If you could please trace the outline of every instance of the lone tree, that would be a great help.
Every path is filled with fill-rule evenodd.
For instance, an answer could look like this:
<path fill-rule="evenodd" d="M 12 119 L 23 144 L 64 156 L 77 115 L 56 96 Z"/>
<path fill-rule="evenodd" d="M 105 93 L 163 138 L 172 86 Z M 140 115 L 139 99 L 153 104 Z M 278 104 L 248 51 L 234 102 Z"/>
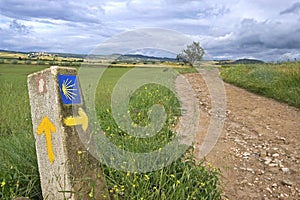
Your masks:
<path fill-rule="evenodd" d="M 185 63 L 189 63 L 190 65 L 194 65 L 195 62 L 198 61 L 202 60 L 202 58 L 205 52 L 203 48 L 201 47 L 199 42 L 192 41 L 194 42 L 190 45 L 187 45 L 187 48 L 182 51 L 182 52 L 178 54 L 176 59 L 179 61 L 183 61 Z"/>

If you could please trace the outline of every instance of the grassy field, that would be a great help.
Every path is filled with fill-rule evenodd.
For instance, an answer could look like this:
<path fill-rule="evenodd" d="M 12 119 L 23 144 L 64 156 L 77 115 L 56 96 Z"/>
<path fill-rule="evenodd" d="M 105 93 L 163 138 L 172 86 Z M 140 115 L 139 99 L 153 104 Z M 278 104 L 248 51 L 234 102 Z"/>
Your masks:
<path fill-rule="evenodd" d="M 226 66 L 222 67 L 221 74 L 222 78 L 227 82 L 238 86 L 246 89 L 252 92 L 260 94 L 289 104 L 298 108 L 300 108 L 300 62 L 285 62 L 287 63 L 271 64 L 262 64 L 234 65 Z"/>
<path fill-rule="evenodd" d="M 12 199 L 17 196 L 25 196 L 31 199 L 42 199 L 36 157 L 34 139 L 31 122 L 28 95 L 26 81 L 27 74 L 46 68 L 48 66 L 0 64 L 0 109 L 1 107 L 0 122 L 0 180 L 1 184 L 0 193 L 0 199 Z M 137 173 L 123 172 L 112 169 L 107 166 L 103 165 L 104 171 L 110 194 L 115 199 L 220 199 L 220 190 L 219 171 L 213 167 L 204 165 L 203 163 L 195 163 L 191 148 L 186 154 L 168 166 L 160 170 L 146 173 Z M 167 89 L 156 85 L 147 85 L 136 92 L 130 102 L 129 112 L 135 123 L 143 125 L 148 123 L 147 111 L 153 103 L 161 102 L 166 108 L 168 115 L 167 123 L 162 130 L 155 137 L 143 139 L 133 138 L 120 130 L 114 121 L 111 114 L 110 103 L 110 96 L 113 86 L 124 73 L 130 69 L 127 68 L 109 68 L 105 73 L 101 80 L 97 90 L 97 97 L 102 99 L 97 105 L 97 116 L 103 130 L 108 138 L 120 148 L 131 151 L 142 152 L 158 149 L 171 140 L 175 133 L 169 130 L 169 125 L 175 123 L 175 118 L 180 114 L 178 102 L 174 94 Z M 195 70 L 189 69 L 180 69 L 181 73 L 193 72 Z"/>
<path fill-rule="evenodd" d="M 29 57 L 27 53 L 8 52 L 4 52 L 0 51 L 0 64 L 10 64 L 14 65 L 18 64 L 31 65 L 49 65 L 70 66 L 80 66 L 83 61 L 83 59 L 82 58 L 68 57 L 52 56 L 46 55 L 42 55 L 33 58 Z"/>
<path fill-rule="evenodd" d="M 34 137 L 33 139 L 31 120 L 29 102 L 27 91 L 27 83 L 26 85 L 27 74 L 43 69 L 47 66 L 40 66 L 24 65 L 20 66 L 16 65 L 2 65 L 0 67 L 0 107 L 1 111 L 0 118 L 0 161 L 0 178 L 1 184 L 0 195 L 0 199 L 11 199 L 16 196 L 27 196 L 35 198 L 41 198 L 39 180 L 35 150 Z"/>
<path fill-rule="evenodd" d="M 71 54 L 57 55 L 45 53 L 38 52 L 36 56 L 32 57 L 26 53 L 14 52 L 8 52 L 0 51 L 0 64 L 10 64 L 14 65 L 18 64 L 31 65 L 45 65 L 66 66 L 80 67 L 82 63 L 93 63 L 99 66 L 107 67 L 107 66 L 119 68 L 117 67 L 153 67 L 158 68 L 156 67 L 187 68 L 191 68 L 191 66 L 182 62 L 173 61 L 145 60 L 140 59 L 136 60 L 129 58 L 126 60 L 118 60 L 119 56 L 118 55 L 110 56 L 101 56 L 97 59 L 87 59 L 89 58 L 83 59 L 87 56 L 81 55 Z"/>

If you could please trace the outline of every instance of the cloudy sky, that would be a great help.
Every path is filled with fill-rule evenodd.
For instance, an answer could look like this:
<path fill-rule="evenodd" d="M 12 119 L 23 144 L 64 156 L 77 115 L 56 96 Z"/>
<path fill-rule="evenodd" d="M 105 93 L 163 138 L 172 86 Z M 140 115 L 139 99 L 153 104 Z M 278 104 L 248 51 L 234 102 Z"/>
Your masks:
<path fill-rule="evenodd" d="M 100 44 L 124 32 L 149 27 L 175 31 L 195 41 L 199 41 L 206 51 L 206 59 L 224 59 L 255 58 L 267 61 L 273 61 L 291 59 L 300 59 L 300 0 L 294 0 L 204 0 L 193 1 L 185 0 L 130 0 L 126 1 L 116 0 L 111 1 L 99 0 L 80 1 L 76 0 L 0 0 L 0 49 L 22 51 L 39 51 L 73 53 L 83 53 L 87 54 Z"/>

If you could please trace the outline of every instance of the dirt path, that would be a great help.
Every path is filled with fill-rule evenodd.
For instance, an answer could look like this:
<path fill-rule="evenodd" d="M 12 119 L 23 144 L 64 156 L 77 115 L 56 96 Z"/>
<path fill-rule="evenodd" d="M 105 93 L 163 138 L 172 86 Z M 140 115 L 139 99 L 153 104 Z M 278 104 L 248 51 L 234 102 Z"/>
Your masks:
<path fill-rule="evenodd" d="M 223 198 L 234 199 L 300 199 L 300 111 L 295 108 L 268 98 L 262 97 L 225 83 L 226 97 L 226 119 L 224 127 L 220 137 L 214 148 L 206 158 L 206 161 L 217 167 L 222 171 L 223 192 Z M 186 77 L 197 93 L 197 97 L 200 103 L 200 131 L 196 137 L 196 150 L 200 145 L 209 123 L 210 117 L 209 111 L 211 108 L 209 94 L 205 83 L 199 74 L 185 74 Z"/>

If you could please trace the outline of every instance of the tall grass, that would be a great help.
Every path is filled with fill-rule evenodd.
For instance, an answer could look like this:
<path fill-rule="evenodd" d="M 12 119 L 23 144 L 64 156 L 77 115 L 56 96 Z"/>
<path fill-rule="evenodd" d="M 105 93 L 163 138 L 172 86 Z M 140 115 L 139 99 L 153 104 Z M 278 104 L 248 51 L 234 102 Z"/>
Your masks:
<path fill-rule="evenodd" d="M 42 69 L 46 66 L 24 66 L 0 64 L 0 107 L 1 111 L 0 118 L 0 178 L 1 185 L 0 192 L 0 199 L 12 199 L 17 196 L 29 197 L 31 199 L 42 199 L 36 158 L 34 138 L 32 131 L 29 102 L 26 81 L 26 75 Z"/>
<path fill-rule="evenodd" d="M 165 146 L 166 143 L 170 142 L 175 133 L 168 128 L 172 125 L 174 125 L 176 118 L 180 113 L 179 108 L 179 103 L 176 97 L 169 89 L 159 85 L 149 84 L 145 85 L 137 90 L 136 90 L 131 99 L 128 112 L 132 120 L 135 125 L 144 126 L 150 123 L 148 115 L 151 106 L 159 103 L 165 108 L 168 118 L 163 128 L 153 137 L 141 138 L 132 137 L 123 131 L 119 127 L 115 122 L 111 112 L 111 94 L 113 89 L 119 78 L 129 69 L 110 69 L 105 72 L 100 80 L 98 89 L 97 90 L 96 98 L 101 100 L 96 102 L 96 109 L 102 130 L 105 130 L 105 133 L 116 146 L 121 146 L 124 150 L 132 152 L 151 152 Z"/>
<path fill-rule="evenodd" d="M 35 147 L 30 115 L 26 82 L 26 75 L 35 71 L 41 70 L 43 67 L 36 66 L 10 65 L 2 64 L 0 67 L 0 85 L 2 89 L 0 92 L 0 106 L 3 111 L 0 115 L 1 123 L 0 136 L 0 199 L 12 199 L 18 196 L 24 196 L 33 199 L 42 199 L 36 158 Z M 165 168 L 153 172 L 141 173 L 121 172 L 104 165 L 103 167 L 110 194 L 113 199 L 220 199 L 220 192 L 219 171 L 212 167 L 203 165 L 203 163 L 195 163 L 191 148 L 187 153 Z M 122 131 L 115 122 L 111 114 L 110 103 L 110 97 L 113 87 L 116 82 L 128 69 L 110 68 L 105 73 L 104 79 L 101 79 L 97 91 L 97 98 L 101 98 L 101 101 L 97 101 L 96 108 L 99 122 L 107 137 L 120 148 L 128 151 L 139 152 L 151 151 L 162 147 L 171 140 L 175 133 L 169 130 L 169 126 L 175 123 L 176 116 L 180 114 L 178 101 L 172 93 L 168 89 L 155 85 L 148 85 L 136 91 L 130 102 L 129 112 L 135 123 L 142 125 L 149 123 L 147 116 L 147 112 L 150 106 L 158 102 L 165 106 L 168 114 L 168 119 L 166 124 L 162 130 L 154 137 L 142 139 L 133 138 Z"/>
<path fill-rule="evenodd" d="M 0 136 L 9 134 L 22 133 L 31 133 L 32 131 L 29 102 L 26 81 L 27 75 L 31 73 L 45 68 L 45 66 L 38 66 L 24 65 L 21 67 L 17 65 L 12 65 L 0 64 L 0 108 L 1 112 L 0 119 Z"/>
<path fill-rule="evenodd" d="M 187 154 L 187 155 L 177 160 L 169 166 L 157 171 L 146 173 L 138 173 L 124 172 L 106 168 L 104 170 L 109 191 L 113 199 L 176 199 L 180 200 L 182 199 L 186 200 L 195 199 L 220 199 L 220 190 L 216 188 L 220 183 L 218 177 L 220 173 L 217 169 L 210 166 L 206 166 L 201 163 L 196 163 L 192 154 Z"/>
<path fill-rule="evenodd" d="M 222 68 L 221 72 L 221 76 L 225 81 L 246 89 L 252 92 L 260 94 L 289 104 L 298 108 L 300 108 L 300 62 L 286 62 L 288 63 L 270 64 L 259 64 L 237 65 L 227 66 Z"/>
<path fill-rule="evenodd" d="M 5 136 L 1 136 L 0 143 L 0 179 L 1 183 L 0 194 L 0 199 L 5 199 L 10 200 L 16 197 L 27 197 L 31 199 L 42 199 L 39 177 L 35 150 L 35 146 L 34 139 L 32 133 L 16 133 Z"/>

